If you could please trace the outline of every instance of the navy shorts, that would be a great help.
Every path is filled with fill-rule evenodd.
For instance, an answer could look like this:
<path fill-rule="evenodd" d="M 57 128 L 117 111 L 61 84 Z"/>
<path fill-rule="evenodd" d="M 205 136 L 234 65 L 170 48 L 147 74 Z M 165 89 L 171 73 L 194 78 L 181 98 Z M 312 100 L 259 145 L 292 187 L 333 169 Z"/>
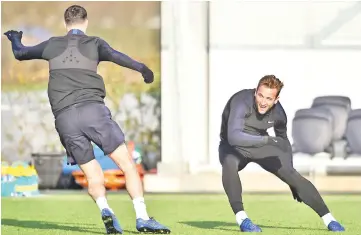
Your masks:
<path fill-rule="evenodd" d="M 73 105 L 57 114 L 55 120 L 55 126 L 60 138 L 62 144 L 66 150 L 68 158 L 73 158 L 77 164 L 81 165 L 87 163 L 95 158 L 91 142 L 95 143 L 103 151 L 105 155 L 112 153 L 118 147 L 125 142 L 124 133 L 116 122 L 112 120 L 112 116 L 110 110 L 106 107 L 104 103 L 97 103 L 94 102 L 90 103 L 82 103 Z"/>

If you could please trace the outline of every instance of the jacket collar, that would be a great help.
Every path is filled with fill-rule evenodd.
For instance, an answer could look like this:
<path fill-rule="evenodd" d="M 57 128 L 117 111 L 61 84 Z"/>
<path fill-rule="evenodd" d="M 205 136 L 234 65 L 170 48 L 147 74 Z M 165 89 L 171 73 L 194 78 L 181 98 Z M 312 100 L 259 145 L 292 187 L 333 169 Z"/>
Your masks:
<path fill-rule="evenodd" d="M 82 31 L 78 29 L 72 29 L 66 34 L 69 35 L 84 35 L 86 34 Z"/>

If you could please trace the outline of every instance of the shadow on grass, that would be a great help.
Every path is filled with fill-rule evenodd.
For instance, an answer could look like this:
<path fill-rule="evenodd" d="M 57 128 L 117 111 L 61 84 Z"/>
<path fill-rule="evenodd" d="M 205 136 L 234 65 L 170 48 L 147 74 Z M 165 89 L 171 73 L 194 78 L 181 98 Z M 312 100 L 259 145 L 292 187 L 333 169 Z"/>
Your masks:
<path fill-rule="evenodd" d="M 96 226 L 95 224 L 83 223 L 79 224 L 71 223 L 67 223 L 67 225 L 62 225 L 64 224 L 54 222 L 38 221 L 23 220 L 11 219 L 2 219 L 1 221 L 2 225 L 12 226 L 15 227 L 19 228 L 36 229 L 40 229 L 49 230 L 47 229 L 58 230 L 71 231 L 82 232 L 88 234 L 105 234 L 105 227 L 104 230 L 98 231 L 99 229 L 95 228 Z M 131 234 L 139 234 L 139 232 L 132 231 L 128 230 L 122 230 L 125 232 Z M 81 226 L 87 225 L 87 228 L 81 227 L 79 227 L 79 225 L 83 225 Z"/>
<path fill-rule="evenodd" d="M 262 228 L 279 229 L 288 229 L 292 230 L 290 229 L 299 230 L 306 230 L 323 231 L 328 231 L 326 230 L 321 228 L 317 228 L 301 227 L 302 226 L 298 227 L 293 227 L 285 226 L 281 226 L 275 225 L 277 226 L 264 225 L 260 224 L 258 225 Z"/>
<path fill-rule="evenodd" d="M 232 223 L 220 221 L 181 221 L 183 222 L 179 222 L 179 223 L 194 227 L 204 229 L 216 229 L 226 231 L 238 231 L 238 229 L 236 223 Z M 219 228 L 221 227 L 233 227 L 233 229 Z"/>
<path fill-rule="evenodd" d="M 81 224 L 69 224 L 65 225 L 53 222 L 42 221 L 26 220 L 9 219 L 3 218 L 1 221 L 2 225 L 13 226 L 13 227 L 22 228 L 32 229 L 57 230 L 66 230 L 70 231 L 83 232 L 89 234 L 104 234 L 104 232 L 96 231 L 100 229 L 93 228 L 95 229 L 80 227 L 78 226 Z"/>
<path fill-rule="evenodd" d="M 236 223 L 225 222 L 221 221 L 182 221 L 184 222 L 179 222 L 179 223 L 198 228 L 205 229 L 216 229 L 228 231 L 237 231 L 239 230 Z M 258 224 L 261 228 L 278 229 L 283 229 L 292 230 L 290 229 L 299 230 L 324 230 L 326 229 L 316 228 L 296 227 L 282 226 L 277 226 L 279 225 L 274 226 Z M 218 227 L 234 227 L 234 229 L 230 229 L 220 228 Z"/>

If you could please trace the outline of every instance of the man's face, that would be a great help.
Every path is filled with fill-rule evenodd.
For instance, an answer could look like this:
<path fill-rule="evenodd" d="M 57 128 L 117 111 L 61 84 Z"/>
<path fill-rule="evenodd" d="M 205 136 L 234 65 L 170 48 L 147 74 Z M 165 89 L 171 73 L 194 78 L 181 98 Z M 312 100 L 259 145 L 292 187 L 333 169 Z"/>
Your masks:
<path fill-rule="evenodd" d="M 256 90 L 255 94 L 255 98 L 257 109 L 260 114 L 265 114 L 268 110 L 272 108 L 274 104 L 276 104 L 278 101 L 279 97 L 277 97 L 278 90 L 274 88 L 270 88 L 264 85 L 262 85 Z"/>

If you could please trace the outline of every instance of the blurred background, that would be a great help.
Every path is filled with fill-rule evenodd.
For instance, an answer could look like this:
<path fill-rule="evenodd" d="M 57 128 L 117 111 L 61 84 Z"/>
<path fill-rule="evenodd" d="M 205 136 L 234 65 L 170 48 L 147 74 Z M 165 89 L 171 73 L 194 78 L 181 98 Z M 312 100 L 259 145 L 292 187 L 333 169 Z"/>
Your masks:
<path fill-rule="evenodd" d="M 222 192 L 218 147 L 221 113 L 229 97 L 241 89 L 255 88 L 259 79 L 266 74 L 274 74 L 286 83 L 280 100 L 288 116 L 288 133 L 294 148 L 294 166 L 322 191 L 343 192 L 361 192 L 361 100 L 360 96 L 361 74 L 360 66 L 361 54 L 361 2 L 351 1 L 338 2 L 326 1 L 284 2 L 223 2 L 217 1 L 169 2 L 80 2 L 88 10 L 89 26 L 87 34 L 101 37 L 116 49 L 148 65 L 155 73 L 155 82 L 150 85 L 144 84 L 140 74 L 110 63 L 101 63 L 98 71 L 104 78 L 107 90 L 106 103 L 111 110 L 114 118 L 125 132 L 127 140 L 147 192 Z M 78 189 L 86 187 L 86 181 L 77 166 L 70 167 L 65 164 L 65 154 L 54 127 L 54 121 L 47 98 L 48 64 L 43 61 L 20 62 L 14 59 L 7 37 L 2 36 L 2 82 L 1 143 L 2 173 L 4 182 L 10 182 L 9 176 L 34 178 L 21 184 L 34 185 L 33 190 L 17 188 L 19 194 L 38 193 L 37 189 Z M 51 37 L 65 34 L 63 23 L 63 14 L 66 8 L 77 2 L 2 2 L 2 32 L 11 29 L 24 31 L 23 44 L 28 46 L 37 44 Z M 250 163 L 241 174 L 244 191 L 288 191 L 288 186 L 256 165 Z M 124 189 L 124 178 L 121 171 L 106 157 L 98 147 L 94 145 L 94 151 L 107 176 L 107 189 L 112 190 Z M 14 192 L 14 185 L 7 192 Z"/>
<path fill-rule="evenodd" d="M 152 69 L 155 75 L 155 81 L 150 85 L 145 84 L 140 74 L 131 70 L 123 68 L 111 63 L 101 63 L 97 71 L 104 78 L 107 91 L 106 103 L 112 112 L 113 117 L 127 134 L 127 140 L 136 144 L 137 151 L 144 155 L 148 155 L 156 161 L 160 159 L 160 2 L 81 2 L 82 6 L 86 8 L 90 22 L 87 34 L 101 37 L 114 48 L 147 65 Z M 29 61 L 22 63 L 14 59 L 10 44 L 6 37 L 2 36 L 2 136 L 2 142 L 1 154 L 2 160 L 10 163 L 22 161 L 32 161 L 35 155 L 43 158 L 50 154 L 56 163 L 44 163 L 43 168 L 49 168 L 49 174 L 53 172 L 58 179 L 56 168 L 63 166 L 56 159 L 65 154 L 54 126 L 54 120 L 47 97 L 47 84 L 49 75 L 47 61 Z M 63 22 L 63 16 L 65 9 L 76 2 L 2 2 L 2 28 L 4 32 L 10 29 L 20 30 L 24 31 L 23 44 L 27 46 L 35 45 L 51 37 L 67 34 Z M 102 164 L 111 164 L 110 168 L 115 167 L 109 160 Z M 102 157 L 100 151 L 97 157 Z"/>

